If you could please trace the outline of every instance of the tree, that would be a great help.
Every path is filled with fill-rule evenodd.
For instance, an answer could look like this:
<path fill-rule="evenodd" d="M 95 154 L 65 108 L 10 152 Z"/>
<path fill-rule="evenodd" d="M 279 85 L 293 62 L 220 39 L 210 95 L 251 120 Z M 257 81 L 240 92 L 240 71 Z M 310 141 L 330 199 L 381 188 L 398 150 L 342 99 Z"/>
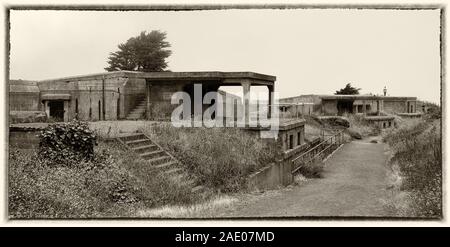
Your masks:
<path fill-rule="evenodd" d="M 350 83 L 347 83 L 345 87 L 337 91 L 336 91 L 335 95 L 357 95 L 361 89 L 362 88 L 358 88 L 352 87 Z"/>
<path fill-rule="evenodd" d="M 110 65 L 104 70 L 111 71 L 118 71 L 123 70 L 148 72 L 163 71 L 167 68 L 167 62 L 164 60 L 169 57 L 172 52 L 166 48 L 170 48 L 170 43 L 166 41 L 166 33 L 159 31 L 152 31 L 149 33 L 143 31 L 138 36 L 128 39 L 127 42 L 118 45 L 119 50 L 115 52 L 111 52 L 107 62 Z"/>

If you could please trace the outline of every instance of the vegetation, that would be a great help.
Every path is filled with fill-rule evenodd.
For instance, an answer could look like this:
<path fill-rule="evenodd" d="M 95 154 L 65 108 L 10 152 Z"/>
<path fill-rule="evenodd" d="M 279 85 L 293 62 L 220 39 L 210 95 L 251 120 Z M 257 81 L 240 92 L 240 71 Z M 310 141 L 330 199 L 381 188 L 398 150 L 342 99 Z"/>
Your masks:
<path fill-rule="evenodd" d="M 139 34 L 138 36 L 128 39 L 126 43 L 119 44 L 119 50 L 111 53 L 107 61 L 109 65 L 105 70 L 110 71 L 128 70 L 129 71 L 141 71 L 145 72 L 164 71 L 167 67 L 166 59 L 171 55 L 171 51 L 166 48 L 170 48 L 170 43 L 166 41 L 166 33 L 159 31 L 151 31 L 149 34 L 144 31 Z"/>
<path fill-rule="evenodd" d="M 143 129 L 144 133 L 148 134 L 154 140 L 175 155 L 178 159 L 182 160 L 187 170 L 197 177 L 205 187 L 212 188 L 225 192 L 230 192 L 237 191 L 243 188 L 245 184 L 245 180 L 247 176 L 258 169 L 275 161 L 278 157 L 280 150 L 274 143 L 265 143 L 251 134 L 243 130 L 232 128 L 176 128 L 167 123 L 167 125 L 153 126 Z"/>
<path fill-rule="evenodd" d="M 351 86 L 351 83 L 347 83 L 345 87 L 335 92 L 335 95 L 358 95 L 361 88 L 358 88 Z"/>
<path fill-rule="evenodd" d="M 412 120 L 403 124 L 401 127 L 389 133 L 384 137 L 384 141 L 390 145 L 394 152 L 390 162 L 394 171 L 398 171 L 401 181 L 398 187 L 399 190 L 407 193 L 406 202 L 408 206 L 400 211 L 399 207 L 394 207 L 401 216 L 424 217 L 442 217 L 442 160 L 441 137 L 439 121 L 428 118 L 425 120 Z"/>
<path fill-rule="evenodd" d="M 39 146 L 39 155 L 55 163 L 64 164 L 71 164 L 76 163 L 82 160 L 91 160 L 94 156 L 94 147 L 97 143 L 95 134 L 90 130 L 87 123 L 75 120 L 69 123 L 51 124 L 39 134 L 40 141 Z"/>
<path fill-rule="evenodd" d="M 73 133 L 84 132 L 84 123 L 72 123 L 68 124 L 59 124 L 47 129 L 41 136 L 42 150 L 38 151 L 23 150 L 10 147 L 8 172 L 9 178 L 8 208 L 10 217 L 15 218 L 70 218 L 115 217 L 136 217 L 139 211 L 163 205 L 183 205 L 198 201 L 195 195 L 190 194 L 190 188 L 185 188 L 169 180 L 158 171 L 150 169 L 145 160 L 137 159 L 135 155 L 124 150 L 117 144 L 101 142 L 96 146 L 94 152 L 90 153 L 92 144 L 95 140 L 90 139 L 76 141 L 79 137 Z M 56 148 L 61 151 L 60 157 L 53 156 L 54 151 L 42 152 L 45 144 L 48 150 Z M 81 130 L 73 130 L 74 126 L 79 126 Z M 85 152 L 78 153 L 79 150 L 90 150 Z M 62 136 L 56 138 L 55 132 Z M 86 133 L 85 137 L 93 134 Z"/>

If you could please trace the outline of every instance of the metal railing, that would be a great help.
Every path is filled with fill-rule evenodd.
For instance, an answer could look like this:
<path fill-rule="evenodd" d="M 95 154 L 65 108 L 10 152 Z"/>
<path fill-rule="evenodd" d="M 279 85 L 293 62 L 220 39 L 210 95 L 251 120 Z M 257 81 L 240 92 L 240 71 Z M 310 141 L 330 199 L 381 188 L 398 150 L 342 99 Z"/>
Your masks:
<path fill-rule="evenodd" d="M 324 134 L 321 142 L 312 147 L 307 149 L 307 151 L 301 154 L 292 160 L 293 166 L 292 173 L 296 172 L 303 166 L 310 163 L 314 162 L 318 160 L 322 161 L 326 156 L 330 154 L 340 146 L 344 142 L 344 138 L 343 131 L 339 131 L 331 135 L 327 135 L 326 139 Z"/>

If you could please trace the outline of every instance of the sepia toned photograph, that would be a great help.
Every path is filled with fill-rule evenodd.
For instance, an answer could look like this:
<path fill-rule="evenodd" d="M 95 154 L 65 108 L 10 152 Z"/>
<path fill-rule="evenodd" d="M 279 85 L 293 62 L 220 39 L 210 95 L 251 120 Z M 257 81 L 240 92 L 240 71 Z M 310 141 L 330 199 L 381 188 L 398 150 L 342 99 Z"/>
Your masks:
<path fill-rule="evenodd" d="M 310 220 L 331 219 L 358 220 L 388 219 L 443 220 L 442 104 L 444 79 L 444 7 L 423 5 L 406 6 L 306 6 L 236 5 L 108 7 L 100 6 L 84 7 L 55 5 L 46 7 L 9 7 L 7 18 L 7 68 L 5 104 L 7 109 L 7 216 L 9 220 L 56 219 L 287 219 Z"/>

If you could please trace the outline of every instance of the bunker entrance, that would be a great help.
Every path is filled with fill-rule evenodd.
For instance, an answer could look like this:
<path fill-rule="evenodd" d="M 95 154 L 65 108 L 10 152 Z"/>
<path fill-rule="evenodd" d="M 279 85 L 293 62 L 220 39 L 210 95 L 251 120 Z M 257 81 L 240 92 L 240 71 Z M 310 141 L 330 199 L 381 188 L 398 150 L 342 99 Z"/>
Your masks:
<path fill-rule="evenodd" d="M 354 101 L 352 100 L 338 100 L 337 103 L 338 115 L 343 115 L 345 113 L 353 113 L 353 105 Z"/>
<path fill-rule="evenodd" d="M 51 101 L 48 103 L 49 109 L 50 107 L 49 112 L 50 117 L 54 119 L 56 121 L 61 122 L 59 121 L 64 121 L 64 101 Z"/>

